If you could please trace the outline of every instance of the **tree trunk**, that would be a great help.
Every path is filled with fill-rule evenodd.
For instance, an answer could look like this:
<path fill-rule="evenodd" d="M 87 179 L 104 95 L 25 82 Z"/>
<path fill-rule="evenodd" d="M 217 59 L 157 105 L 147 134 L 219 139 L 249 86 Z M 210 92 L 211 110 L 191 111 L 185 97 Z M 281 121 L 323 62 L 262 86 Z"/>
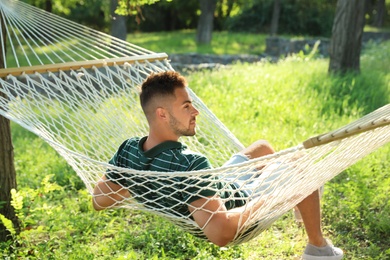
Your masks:
<path fill-rule="evenodd" d="M 13 224 L 16 231 L 19 232 L 19 222 L 15 214 L 14 208 L 10 205 L 11 199 L 11 189 L 16 189 L 16 175 L 14 165 L 13 152 L 13 148 L 11 136 L 10 121 L 2 116 L 0 116 L 0 183 L 1 187 L 0 192 L 0 201 L 1 203 L 0 214 L 4 215 L 7 219 L 11 220 Z M 7 240 L 11 239 L 10 234 L 3 224 L 0 222 L 0 241 L 3 242 Z"/>
<path fill-rule="evenodd" d="M 45 3 L 45 9 L 46 11 L 51 13 L 52 11 L 52 9 L 53 5 L 51 0 L 46 0 Z"/>
<path fill-rule="evenodd" d="M 374 3 L 372 3 L 376 0 L 365 0 L 365 15 L 370 16 L 374 15 L 373 14 L 374 7 Z"/>
<path fill-rule="evenodd" d="M 216 7 L 217 0 L 199 0 L 200 6 L 201 14 L 199 18 L 197 29 L 197 34 L 196 39 L 197 43 L 202 44 L 209 44 L 211 43 L 213 27 L 214 14 Z"/>
<path fill-rule="evenodd" d="M 333 25 L 329 52 L 330 54 L 329 73 L 340 73 L 342 74 L 348 71 L 360 72 L 360 56 L 364 23 L 364 0 L 358 0 L 354 1 L 346 0 L 338 0 L 336 8 L 336 12 Z"/>
<path fill-rule="evenodd" d="M 386 5 L 385 0 L 378 0 L 375 6 L 374 10 L 376 11 L 374 14 L 373 26 L 381 28 L 383 26 L 385 19 L 386 13 L 387 13 L 386 9 Z"/>
<path fill-rule="evenodd" d="M 127 17 L 125 16 L 119 15 L 115 13 L 116 8 L 117 9 L 119 0 L 111 0 L 110 4 L 111 24 L 111 35 L 122 40 L 126 40 L 127 34 L 127 25 L 126 27 Z"/>
<path fill-rule="evenodd" d="M 271 27 L 270 34 L 271 36 L 275 36 L 277 33 L 278 29 L 278 25 L 280 14 L 280 0 L 274 0 L 273 12 L 272 16 Z"/>
<path fill-rule="evenodd" d="M 9 120 L 2 116 L 0 116 L 0 204 L 0 214 L 4 215 L 7 219 L 11 220 L 13 224 L 16 231 L 19 232 L 19 222 L 15 213 L 14 209 L 11 205 L 11 189 L 16 189 L 16 174 L 14 166 L 13 146 L 12 144 L 10 122 Z M 10 233 L 6 229 L 4 225 L 0 221 L 0 243 L 11 239 Z M 6 46 L 5 31 L 5 27 L 3 18 L 0 13 L 0 18 L 2 34 L 4 36 L 1 43 L 4 47 Z M 0 69 L 4 67 L 3 58 L 5 55 L 2 48 L 0 48 Z M 1 91 L 0 95 L 4 96 Z"/>

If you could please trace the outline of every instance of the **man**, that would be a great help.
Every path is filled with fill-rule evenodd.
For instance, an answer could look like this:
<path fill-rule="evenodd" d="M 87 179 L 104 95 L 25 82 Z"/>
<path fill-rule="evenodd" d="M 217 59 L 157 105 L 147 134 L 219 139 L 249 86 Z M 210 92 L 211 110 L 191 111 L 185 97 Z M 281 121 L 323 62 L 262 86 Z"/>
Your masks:
<path fill-rule="evenodd" d="M 137 170 L 161 171 L 165 172 L 180 171 L 193 171 L 211 168 L 208 159 L 202 155 L 190 152 L 178 141 L 181 136 L 194 136 L 196 132 L 196 118 L 200 112 L 194 107 L 188 92 L 186 79 L 178 73 L 170 71 L 150 75 L 142 85 L 140 97 L 141 104 L 149 125 L 149 135 L 142 138 L 132 138 L 124 142 L 110 161 L 115 166 L 131 168 Z M 239 226 L 247 220 L 251 211 L 257 210 L 264 204 L 264 200 L 254 200 L 244 207 L 240 200 L 234 205 L 225 205 L 221 197 L 226 196 L 204 187 L 208 187 L 207 180 L 203 180 L 205 184 L 199 191 L 192 193 L 182 193 L 172 190 L 166 191 L 172 193 L 172 200 L 180 200 L 188 203 L 181 207 L 173 208 L 177 215 L 185 215 L 189 213 L 210 241 L 219 246 L 223 246 L 229 243 L 234 237 Z M 323 236 L 321 228 L 319 195 L 317 190 L 297 205 L 301 214 L 309 240 L 303 256 L 304 259 L 342 259 L 343 251 L 328 244 Z M 108 171 L 94 189 L 93 207 L 98 211 L 112 206 L 134 194 L 142 193 L 142 190 L 137 191 L 126 189 L 127 180 L 123 179 L 122 175 L 114 171 Z M 266 141 L 260 140 L 251 145 L 232 157 L 227 164 L 232 164 L 274 153 L 273 149 Z M 154 194 L 154 201 L 159 200 L 158 196 Z M 164 203 L 170 203 L 165 197 Z"/>

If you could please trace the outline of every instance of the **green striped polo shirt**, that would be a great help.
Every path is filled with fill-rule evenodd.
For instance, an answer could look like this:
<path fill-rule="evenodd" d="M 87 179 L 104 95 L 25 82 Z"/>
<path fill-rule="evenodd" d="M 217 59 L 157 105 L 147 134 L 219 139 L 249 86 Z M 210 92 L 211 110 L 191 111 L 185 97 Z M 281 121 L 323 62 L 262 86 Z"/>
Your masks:
<path fill-rule="evenodd" d="M 194 171 L 211 168 L 210 162 L 204 155 L 190 151 L 182 143 L 173 141 L 166 141 L 146 151 L 143 150 L 143 145 L 147 137 L 140 138 L 136 137 L 124 141 L 112 158 L 109 163 L 116 166 L 133 169 L 139 171 L 150 171 L 167 172 L 169 174 L 151 175 L 147 172 L 143 175 L 139 174 L 123 173 L 113 170 L 108 171 L 106 175 L 108 179 L 129 189 L 129 191 L 136 200 L 155 210 L 168 211 L 173 214 L 180 216 L 189 216 L 188 204 L 200 198 L 211 196 L 217 194 L 222 198 L 234 197 L 237 199 L 227 200 L 226 205 L 228 209 L 244 205 L 244 200 L 245 194 L 234 190 L 236 189 L 234 185 L 230 185 L 229 189 L 220 190 L 227 184 L 221 181 L 216 182 L 210 180 L 211 176 L 196 175 L 177 177 L 172 177 L 169 172 L 178 172 Z"/>

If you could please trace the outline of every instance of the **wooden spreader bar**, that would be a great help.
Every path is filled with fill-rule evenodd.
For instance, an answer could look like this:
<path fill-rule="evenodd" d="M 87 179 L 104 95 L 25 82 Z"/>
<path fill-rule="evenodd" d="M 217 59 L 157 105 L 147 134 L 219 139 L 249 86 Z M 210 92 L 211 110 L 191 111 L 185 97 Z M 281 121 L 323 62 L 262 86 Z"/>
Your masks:
<path fill-rule="evenodd" d="M 340 129 L 324 134 L 320 135 L 310 138 L 303 142 L 303 145 L 306 149 L 326 144 L 334 141 L 339 140 L 361 133 L 372 130 L 376 128 L 381 127 L 388 125 L 390 125 L 390 120 L 389 118 L 385 119 L 372 121 L 370 124 L 362 125 L 362 126 L 347 128 L 344 127 Z"/>
<path fill-rule="evenodd" d="M 118 58 L 104 59 L 84 61 L 69 62 L 63 63 L 52 64 L 20 67 L 16 68 L 0 69 L 0 77 L 5 77 L 9 75 L 15 76 L 19 76 L 25 74 L 45 73 L 71 70 L 77 70 L 81 68 L 85 68 L 86 69 L 94 67 L 98 68 L 100 67 L 107 66 L 122 65 L 126 63 L 133 64 L 137 62 L 143 62 L 148 61 L 152 62 L 158 60 L 163 60 L 168 58 L 168 55 L 165 53 L 154 53 L 156 54 L 151 54 L 135 56 L 122 57 Z"/>

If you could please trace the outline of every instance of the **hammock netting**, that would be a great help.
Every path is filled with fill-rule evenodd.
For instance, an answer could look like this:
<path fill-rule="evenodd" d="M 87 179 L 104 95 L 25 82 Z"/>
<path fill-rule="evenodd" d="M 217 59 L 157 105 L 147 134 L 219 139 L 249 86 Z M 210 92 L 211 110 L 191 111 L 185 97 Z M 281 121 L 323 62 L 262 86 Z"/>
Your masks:
<path fill-rule="evenodd" d="M 246 200 L 266 199 L 266 203 L 258 210 L 251 213 L 250 218 L 239 225 L 235 238 L 229 245 L 242 243 L 255 237 L 306 197 L 341 172 L 362 158 L 390 141 L 390 105 L 385 106 L 342 128 L 310 139 L 303 143 L 275 154 L 227 167 L 221 166 L 234 154 L 244 147 L 194 93 L 189 91 L 200 114 L 197 121 L 198 129 L 196 137 L 184 138 L 180 140 L 192 150 L 206 155 L 215 168 L 209 170 L 169 173 L 138 171 L 111 166 L 108 162 L 123 141 L 131 137 L 148 135 L 148 126 L 138 101 L 139 86 L 150 73 L 173 70 L 166 54 L 152 52 L 64 19 L 18 1 L 2 0 L 0 4 L 1 42 L 1 63 L 5 69 L 0 69 L 0 114 L 41 137 L 55 149 L 72 167 L 85 184 L 91 195 L 95 185 L 105 172 L 115 170 L 128 180 L 126 189 L 133 191 L 142 186 L 143 193 L 131 192 L 132 196 L 112 206 L 152 212 L 159 215 L 197 236 L 203 236 L 202 229 L 192 220 L 191 215 L 180 215 L 163 201 L 172 200 L 172 193 L 178 192 L 185 193 L 187 189 L 180 180 L 184 176 L 197 190 L 196 183 L 206 177 L 210 184 L 223 180 L 227 183 L 253 184 L 240 189 L 254 187 Z M 220 188 L 224 191 L 232 190 L 230 184 Z M 238 199 L 231 195 L 226 201 Z M 177 201 L 178 205 L 186 202 Z"/>

